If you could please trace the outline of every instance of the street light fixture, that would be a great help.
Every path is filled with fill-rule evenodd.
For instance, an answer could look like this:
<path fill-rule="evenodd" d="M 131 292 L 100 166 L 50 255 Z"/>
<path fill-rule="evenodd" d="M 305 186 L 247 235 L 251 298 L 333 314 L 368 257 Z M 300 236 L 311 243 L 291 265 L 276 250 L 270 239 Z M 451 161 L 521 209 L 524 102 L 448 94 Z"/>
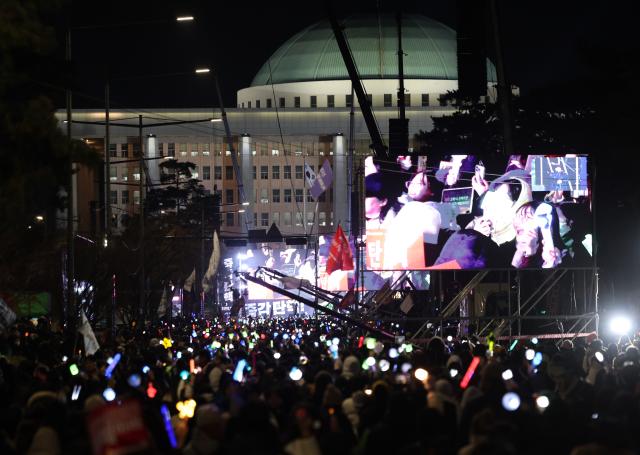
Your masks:
<path fill-rule="evenodd" d="M 177 22 L 183 22 L 192 21 L 194 20 L 194 16 L 178 16 L 176 19 Z"/>
<path fill-rule="evenodd" d="M 195 71 L 196 74 L 209 73 L 210 71 L 210 69 L 208 68 L 196 68 Z"/>

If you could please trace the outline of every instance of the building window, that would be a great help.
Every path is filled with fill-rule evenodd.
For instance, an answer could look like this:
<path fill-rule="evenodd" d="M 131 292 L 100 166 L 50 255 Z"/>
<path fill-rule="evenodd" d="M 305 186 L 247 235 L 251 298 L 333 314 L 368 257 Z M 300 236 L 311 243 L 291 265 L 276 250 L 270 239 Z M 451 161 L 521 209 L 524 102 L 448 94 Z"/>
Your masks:
<path fill-rule="evenodd" d="M 285 165 L 284 168 L 284 179 L 291 179 L 291 166 L 289 165 Z"/>
<path fill-rule="evenodd" d="M 118 191 L 116 190 L 111 190 L 110 193 L 110 204 L 113 205 L 117 205 L 118 203 Z"/>
<path fill-rule="evenodd" d="M 251 101 L 248 101 L 247 104 L 247 106 L 250 110 L 251 106 Z"/>
<path fill-rule="evenodd" d="M 184 156 L 183 157 L 187 156 L 187 144 L 182 143 L 184 144 L 179 144 L 180 150 L 180 156 Z"/>
<path fill-rule="evenodd" d="M 109 157 L 113 158 L 117 157 L 117 144 L 109 144 Z"/>
<path fill-rule="evenodd" d="M 311 96 L 310 97 L 310 107 L 313 108 L 317 108 L 317 96 L 313 95 Z"/>
<path fill-rule="evenodd" d="M 272 165 L 272 179 L 280 179 L 280 166 L 278 166 L 274 165 L 273 167 Z"/>
<path fill-rule="evenodd" d="M 271 154 L 272 152 L 272 156 L 279 156 L 279 150 L 275 149 L 272 149 Z"/>
<path fill-rule="evenodd" d="M 294 98 L 294 107 L 296 108 L 300 108 L 300 98 L 301 97 L 297 96 L 295 97 Z"/>
<path fill-rule="evenodd" d="M 260 190 L 260 202 L 264 204 L 268 203 L 269 202 L 268 195 L 268 189 L 264 188 Z"/>
<path fill-rule="evenodd" d="M 281 224 L 280 223 L 280 219 L 279 212 L 273 212 L 272 215 L 272 222 L 277 225 Z"/>
<path fill-rule="evenodd" d="M 345 106 L 348 107 L 352 107 L 353 105 L 353 95 L 349 94 L 345 95 Z"/>
<path fill-rule="evenodd" d="M 253 214 L 253 226 L 256 227 L 257 227 L 258 224 L 257 219 L 257 214 L 255 211 Z"/>
<path fill-rule="evenodd" d="M 438 99 L 439 101 L 439 105 L 442 106 L 447 106 L 447 102 L 444 96 L 440 96 Z"/>
<path fill-rule="evenodd" d="M 314 213 L 312 212 L 307 212 L 307 225 L 313 226 L 314 222 Z"/>
<path fill-rule="evenodd" d="M 198 145 L 196 144 L 191 144 L 191 156 L 194 157 L 198 156 Z"/>
<path fill-rule="evenodd" d="M 206 143 L 202 144 L 202 152 L 203 156 L 209 156 L 210 154 L 210 145 L 209 143 Z"/>
<path fill-rule="evenodd" d="M 384 94 L 383 99 L 384 107 L 392 107 L 392 95 L 390 94 Z"/>
<path fill-rule="evenodd" d="M 260 150 L 260 156 L 268 156 L 268 151 L 266 147 L 262 147 L 261 145 Z"/>
<path fill-rule="evenodd" d="M 226 226 L 234 226 L 234 214 L 232 213 L 226 213 Z"/>
<path fill-rule="evenodd" d="M 135 171 L 133 174 L 134 180 L 136 181 L 140 181 L 140 175 L 139 171 Z"/>
<path fill-rule="evenodd" d="M 268 227 L 269 225 L 269 213 L 261 213 L 261 226 L 264 227 Z"/>
<path fill-rule="evenodd" d="M 163 157 L 164 155 L 164 144 L 162 143 L 158 143 L 157 154 L 157 156 Z"/>
<path fill-rule="evenodd" d="M 410 107 L 411 105 L 411 95 L 407 93 L 407 94 L 404 95 L 405 105 L 406 107 Z"/>
<path fill-rule="evenodd" d="M 211 179 L 210 170 L 211 170 L 210 166 L 203 166 L 203 174 L 202 176 L 203 180 L 209 180 Z"/>
<path fill-rule="evenodd" d="M 287 226 L 291 226 L 291 212 L 283 212 L 283 225 L 289 227 Z"/>
<path fill-rule="evenodd" d="M 129 204 L 129 190 L 122 190 L 121 193 L 121 203 L 127 205 L 125 204 Z"/>
<path fill-rule="evenodd" d="M 256 101 L 255 105 L 258 110 L 261 106 L 261 102 L 260 100 L 256 100 Z"/>
<path fill-rule="evenodd" d="M 167 156 L 171 157 L 175 157 L 175 143 L 168 143 L 167 146 Z"/>
<path fill-rule="evenodd" d="M 253 166 L 252 169 L 252 177 L 254 180 L 257 179 L 257 170 L 256 166 Z"/>
<path fill-rule="evenodd" d="M 233 179 L 233 167 L 231 166 L 225 166 L 225 179 L 229 180 Z"/>
<path fill-rule="evenodd" d="M 295 226 L 297 226 L 298 227 L 303 225 L 303 218 L 302 213 L 298 212 L 296 212 L 295 215 Z"/>
<path fill-rule="evenodd" d="M 295 199 L 297 203 L 302 203 L 303 201 L 303 190 L 301 189 L 295 189 Z"/>
<path fill-rule="evenodd" d="M 268 179 L 268 166 L 265 165 L 260 167 L 261 171 L 261 179 L 264 180 Z"/>
<path fill-rule="evenodd" d="M 220 166 L 214 166 L 214 179 L 217 180 L 221 180 L 222 178 L 222 167 Z"/>
<path fill-rule="evenodd" d="M 285 99 L 286 98 L 282 97 L 280 98 L 279 99 L 279 107 L 281 108 L 285 108 Z"/>
<path fill-rule="evenodd" d="M 121 168 L 121 178 L 123 181 L 127 181 L 128 179 L 128 169 L 126 168 Z"/>
<path fill-rule="evenodd" d="M 307 202 L 314 202 L 314 200 L 311 194 L 309 189 L 307 189 Z"/>
<path fill-rule="evenodd" d="M 272 192 L 272 202 L 275 203 L 280 203 L 280 189 L 273 189 Z"/>
<path fill-rule="evenodd" d="M 296 165 L 295 168 L 295 178 L 298 179 L 302 179 L 303 177 L 303 166 L 301 165 Z"/>
<path fill-rule="evenodd" d="M 225 203 L 230 204 L 234 203 L 233 202 L 234 197 L 233 195 L 233 191 L 232 189 L 229 189 L 225 190 Z"/>
<path fill-rule="evenodd" d="M 334 95 L 327 95 L 327 107 L 330 108 L 334 108 L 335 106 L 335 99 Z"/>
<path fill-rule="evenodd" d="M 139 190 L 134 190 L 134 194 L 133 196 L 135 205 L 139 205 L 140 203 L 140 194 Z"/>
<path fill-rule="evenodd" d="M 110 181 L 117 181 L 117 167 L 113 166 L 110 166 L 110 168 L 109 177 Z"/>
<path fill-rule="evenodd" d="M 197 164 L 193 169 L 191 178 L 196 179 L 198 179 L 199 175 L 199 168 Z"/>
<path fill-rule="evenodd" d="M 421 97 L 421 103 L 422 107 L 426 107 L 429 106 L 429 94 L 422 94 Z"/>
<path fill-rule="evenodd" d="M 267 108 L 272 108 L 272 100 L 269 98 L 267 98 L 266 101 Z"/>
<path fill-rule="evenodd" d="M 127 158 L 129 153 L 128 148 L 128 144 L 121 144 L 120 148 L 121 150 L 121 157 L 126 158 Z"/>
<path fill-rule="evenodd" d="M 326 213 L 324 212 L 319 212 L 319 215 L 318 220 L 319 226 L 326 226 Z"/>
<path fill-rule="evenodd" d="M 284 202 L 287 203 L 291 203 L 292 201 L 292 190 L 290 189 L 284 189 Z"/>
<path fill-rule="evenodd" d="M 133 156 L 135 157 L 139 157 L 140 155 L 140 144 L 138 143 L 134 143 L 132 144 L 132 148 Z"/>

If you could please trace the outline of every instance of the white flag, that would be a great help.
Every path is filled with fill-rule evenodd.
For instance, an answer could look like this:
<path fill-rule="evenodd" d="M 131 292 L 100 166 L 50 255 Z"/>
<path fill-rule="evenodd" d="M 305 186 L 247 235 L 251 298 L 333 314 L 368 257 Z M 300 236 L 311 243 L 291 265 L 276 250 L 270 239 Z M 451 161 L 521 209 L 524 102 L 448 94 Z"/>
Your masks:
<path fill-rule="evenodd" d="M 193 285 L 195 281 L 195 275 L 196 271 L 194 266 L 193 271 L 185 281 L 183 285 L 184 290 L 188 291 L 189 293 L 192 289 Z"/>
<path fill-rule="evenodd" d="M 93 331 L 84 311 L 83 309 L 81 312 L 81 324 L 78 330 L 83 336 L 85 351 L 87 355 L 92 355 L 96 353 L 100 348 L 100 347 Z"/>
<path fill-rule="evenodd" d="M 166 286 L 165 286 L 163 290 L 163 291 L 157 311 L 157 315 L 158 317 L 162 317 L 166 314 L 167 306 L 168 294 Z"/>
<path fill-rule="evenodd" d="M 213 240 L 213 249 L 206 272 L 203 277 L 202 282 L 202 288 L 205 293 L 209 291 L 210 287 L 210 282 L 213 277 L 217 272 L 220 260 L 220 247 L 219 240 L 217 232 L 214 231 Z"/>
<path fill-rule="evenodd" d="M 313 169 L 309 165 L 305 163 L 305 177 L 307 184 L 307 188 L 312 188 L 314 183 L 316 179 L 316 175 Z"/>
<path fill-rule="evenodd" d="M 400 306 L 400 310 L 405 314 L 408 314 L 411 309 L 412 309 L 414 305 L 412 297 L 410 293 L 407 293 L 407 294 Z"/>

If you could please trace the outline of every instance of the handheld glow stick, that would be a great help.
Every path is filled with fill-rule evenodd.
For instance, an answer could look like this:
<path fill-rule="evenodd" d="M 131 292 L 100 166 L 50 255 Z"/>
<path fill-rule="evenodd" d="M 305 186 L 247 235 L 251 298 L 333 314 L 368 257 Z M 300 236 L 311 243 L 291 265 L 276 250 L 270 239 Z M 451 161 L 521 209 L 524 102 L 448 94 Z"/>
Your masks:
<path fill-rule="evenodd" d="M 161 405 L 161 414 L 162 414 L 166 432 L 170 443 L 173 448 L 177 448 L 177 442 L 175 434 L 173 428 L 171 424 L 171 419 L 169 411 L 167 405 Z"/>
<path fill-rule="evenodd" d="M 478 366 L 480 361 L 480 357 L 475 357 L 473 358 L 471 363 L 463 378 L 460 383 L 460 387 L 464 389 L 467 387 L 475 372 Z"/>
<path fill-rule="evenodd" d="M 108 380 L 112 375 L 114 370 L 121 358 L 121 353 L 117 353 L 105 371 L 105 376 Z"/>

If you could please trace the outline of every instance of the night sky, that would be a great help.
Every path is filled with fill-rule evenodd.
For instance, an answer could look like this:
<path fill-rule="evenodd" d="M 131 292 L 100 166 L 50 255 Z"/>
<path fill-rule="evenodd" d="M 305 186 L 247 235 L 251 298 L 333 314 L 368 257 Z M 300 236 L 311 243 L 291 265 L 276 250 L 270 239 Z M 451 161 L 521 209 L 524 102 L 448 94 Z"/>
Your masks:
<path fill-rule="evenodd" d="M 112 0 L 108 2 L 74 2 L 70 14 L 60 24 L 69 18 L 74 26 L 159 21 L 155 24 L 88 30 L 74 30 L 72 48 L 77 92 L 74 104 L 78 107 L 100 107 L 105 75 L 108 71 L 113 79 L 152 75 L 156 77 L 112 82 L 112 107 L 181 107 L 210 106 L 215 103 L 211 84 L 205 79 L 195 78 L 192 74 L 160 76 L 169 73 L 191 73 L 197 65 L 215 66 L 218 70 L 226 106 L 234 106 L 236 91 L 249 85 L 257 70 L 279 46 L 294 34 L 310 24 L 327 18 L 324 2 L 214 2 L 198 1 L 164 2 Z M 588 73 L 578 51 L 583 46 L 624 47 L 632 40 L 634 16 L 629 2 L 561 2 L 545 0 L 541 1 L 498 2 L 506 69 L 511 82 L 521 87 L 523 93 L 559 81 L 573 80 Z M 423 14 L 456 28 L 455 1 L 404 1 L 404 11 Z M 336 10 L 340 16 L 358 13 L 394 12 L 396 2 L 380 0 L 340 2 Z M 176 24 L 172 18 L 181 13 L 190 13 L 196 16 L 196 23 Z"/>

